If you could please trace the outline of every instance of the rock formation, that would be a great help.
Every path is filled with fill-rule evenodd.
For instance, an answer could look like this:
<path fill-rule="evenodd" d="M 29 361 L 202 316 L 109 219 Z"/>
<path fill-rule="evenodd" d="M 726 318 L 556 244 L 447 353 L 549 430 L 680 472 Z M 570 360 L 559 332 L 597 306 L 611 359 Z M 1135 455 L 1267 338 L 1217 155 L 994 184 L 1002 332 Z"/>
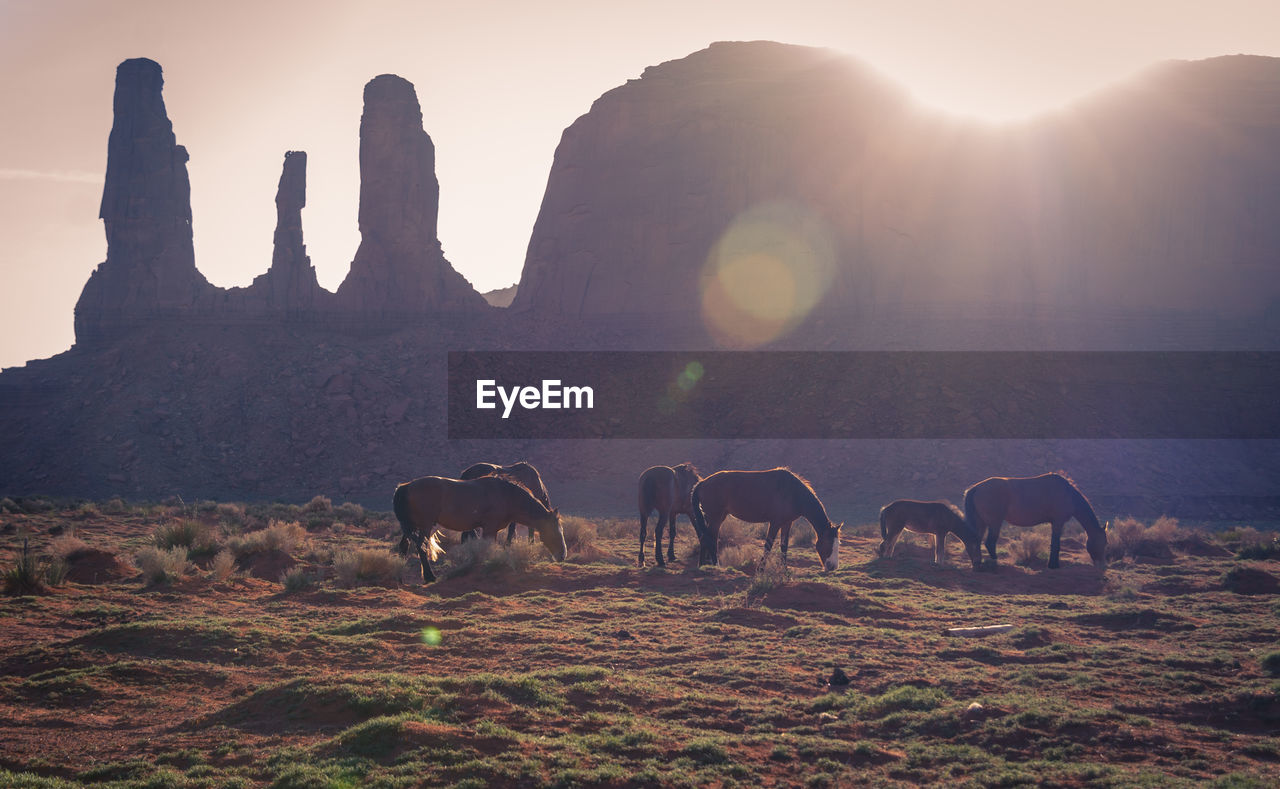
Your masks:
<path fill-rule="evenodd" d="M 113 106 L 114 120 L 108 143 L 108 163 L 100 214 L 105 226 L 108 247 L 107 256 L 87 282 L 76 306 L 76 331 L 78 339 L 107 323 L 188 309 L 211 291 L 211 286 L 194 266 L 189 183 L 186 165 L 189 156 L 183 146 L 178 145 L 161 94 L 163 80 L 160 65 L 146 58 L 125 60 L 118 66 Z"/>
<path fill-rule="evenodd" d="M 349 273 L 338 291 L 338 303 L 343 309 L 398 314 L 418 314 L 436 311 L 475 311 L 488 309 L 483 297 L 445 260 L 437 234 L 439 188 L 434 169 L 434 146 L 423 128 L 421 111 L 413 84 L 395 75 L 380 75 L 366 84 L 360 131 L 360 167 L 361 177 L 359 223 L 362 239 Z"/>
<path fill-rule="evenodd" d="M 659 66 L 603 96 L 565 132 L 558 148 L 512 310 L 540 315 L 582 316 L 656 312 L 694 314 L 702 310 L 709 277 L 728 244 L 743 260 L 782 256 L 825 265 L 812 282 L 783 283 L 815 291 L 820 313 L 854 315 L 897 310 L 980 316 L 1042 309 L 1117 312 L 1257 313 L 1280 302 L 1280 222 L 1280 59 L 1239 57 L 1171 64 L 1060 113 L 1016 126 L 992 127 L 946 117 L 916 105 L 869 70 L 831 52 L 764 42 L 724 43 Z"/>
<path fill-rule="evenodd" d="M 277 215 L 272 262 L 267 273 L 256 278 L 250 289 L 254 296 L 264 301 L 267 310 L 291 313 L 304 312 L 327 306 L 332 295 L 319 286 L 315 271 L 306 253 L 301 222 L 301 210 L 306 204 L 306 152 L 291 151 L 286 153 L 276 198 Z"/>

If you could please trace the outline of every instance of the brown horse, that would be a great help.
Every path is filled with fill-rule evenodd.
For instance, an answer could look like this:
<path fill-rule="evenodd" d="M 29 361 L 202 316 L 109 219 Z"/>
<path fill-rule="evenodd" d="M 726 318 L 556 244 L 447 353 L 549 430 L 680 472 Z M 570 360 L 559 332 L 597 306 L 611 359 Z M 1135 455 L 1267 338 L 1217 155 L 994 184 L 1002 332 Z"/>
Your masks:
<path fill-rule="evenodd" d="M 839 560 L 840 526 L 832 524 L 821 502 L 807 481 L 784 467 L 765 471 L 720 471 L 706 478 L 695 487 L 692 496 L 692 518 L 701 542 L 700 564 L 716 564 L 718 560 L 718 537 L 721 524 L 729 514 L 747 522 L 770 524 L 765 543 L 765 556 L 769 553 L 780 531 L 782 536 L 781 550 L 785 567 L 791 524 L 802 516 L 812 525 L 817 535 L 816 548 L 823 567 L 828 571 L 837 569 Z"/>
<path fill-rule="evenodd" d="M 564 559 L 567 550 L 558 512 L 546 507 L 523 486 L 501 477 L 487 476 L 469 481 L 427 476 L 397 486 L 393 499 L 393 509 L 403 531 L 397 551 L 404 556 L 411 541 L 416 545 L 422 566 L 424 584 L 436 580 L 429 561 L 438 557 L 439 547 L 435 534 L 438 528 L 461 532 L 479 529 L 486 538 L 494 539 L 498 532 L 512 522 L 521 524 L 537 532 L 543 543 L 558 562 Z"/>
<path fill-rule="evenodd" d="M 550 509 L 549 495 L 537 469 L 531 464 L 523 461 L 507 466 L 502 466 L 483 462 L 474 464 L 463 471 L 458 478 L 462 480 L 470 480 L 485 476 L 502 476 L 512 479 L 525 487 L 545 506 Z M 514 538 L 517 524 L 513 522 L 508 526 L 506 543 L 510 544 Z M 463 534 L 463 542 L 474 537 L 474 531 Z M 530 530 L 527 537 L 531 542 L 534 538 L 534 532 Z"/>
<path fill-rule="evenodd" d="M 933 501 L 897 500 L 882 508 L 880 515 L 880 523 L 883 540 L 878 549 L 878 555 L 883 558 L 891 557 L 903 529 L 916 533 L 932 535 L 935 555 L 934 565 L 945 566 L 947 534 L 953 533 L 962 540 L 976 571 L 982 566 L 981 538 L 966 524 L 963 513 L 955 506 L 945 501 Z"/>
<path fill-rule="evenodd" d="M 640 519 L 640 544 L 638 566 L 643 567 L 648 514 L 656 509 L 659 519 L 655 527 L 655 558 L 658 566 L 664 566 L 662 551 L 662 538 L 664 526 L 668 527 L 669 535 L 667 558 L 674 562 L 675 517 L 683 512 L 692 522 L 692 489 L 702 480 L 697 470 L 691 463 L 683 463 L 675 467 L 656 466 L 646 469 L 639 478 L 638 506 Z"/>
<path fill-rule="evenodd" d="M 1057 472 L 1034 477 L 1020 478 L 992 477 L 976 484 L 965 491 L 964 506 L 966 522 L 978 536 L 987 533 L 985 542 L 992 566 L 996 564 L 996 546 L 1003 522 L 1021 526 L 1032 526 L 1049 522 L 1052 526 L 1049 568 L 1059 568 L 1060 542 L 1065 523 L 1074 518 L 1087 534 L 1086 548 L 1096 567 L 1106 568 L 1107 535 L 1087 499 L 1069 479 Z"/>

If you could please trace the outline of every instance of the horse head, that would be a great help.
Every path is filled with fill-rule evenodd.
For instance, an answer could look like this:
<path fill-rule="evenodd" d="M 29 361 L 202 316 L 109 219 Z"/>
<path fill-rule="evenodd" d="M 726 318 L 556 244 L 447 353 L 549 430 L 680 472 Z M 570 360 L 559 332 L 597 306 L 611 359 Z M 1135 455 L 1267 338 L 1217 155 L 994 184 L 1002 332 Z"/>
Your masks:
<path fill-rule="evenodd" d="M 1107 566 L 1107 528 L 1110 524 L 1108 522 L 1106 527 L 1098 531 L 1087 534 L 1086 548 L 1093 561 L 1094 566 L 1101 570 L 1105 570 Z"/>
<path fill-rule="evenodd" d="M 837 569 L 839 564 L 840 530 L 844 523 L 833 525 L 826 533 L 818 535 L 816 546 L 819 557 L 826 571 L 833 571 Z"/>
<path fill-rule="evenodd" d="M 567 553 L 567 547 L 559 515 L 558 509 L 552 509 L 546 517 L 532 524 L 543 544 L 557 561 L 563 561 Z"/>

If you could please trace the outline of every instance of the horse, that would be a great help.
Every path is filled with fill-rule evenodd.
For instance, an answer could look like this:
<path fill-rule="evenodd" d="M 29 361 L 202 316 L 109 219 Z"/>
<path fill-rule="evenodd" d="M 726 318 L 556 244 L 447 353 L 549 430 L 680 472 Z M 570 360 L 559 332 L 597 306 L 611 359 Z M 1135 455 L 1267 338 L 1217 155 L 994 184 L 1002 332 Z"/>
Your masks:
<path fill-rule="evenodd" d="M 427 476 L 399 485 L 393 495 L 393 510 L 401 526 L 402 534 L 397 551 L 404 557 L 411 541 L 415 544 L 421 561 L 424 585 L 436 579 L 430 564 L 441 552 L 436 536 L 438 527 L 460 532 L 480 529 L 489 540 L 510 523 L 519 523 L 537 532 L 543 544 L 558 562 L 564 559 L 567 549 L 558 511 L 547 507 L 522 485 L 499 476 L 486 476 L 471 480 L 457 480 L 441 477 Z"/>
<path fill-rule="evenodd" d="M 963 514 L 958 508 L 946 501 L 931 501 L 897 500 L 882 508 L 880 514 L 880 526 L 883 540 L 878 549 L 878 555 L 883 558 L 891 557 L 903 530 L 932 535 L 935 555 L 934 564 L 938 566 L 946 566 L 946 542 L 948 533 L 953 533 L 962 540 L 973 564 L 974 571 L 980 569 L 982 561 L 981 538 L 967 524 Z"/>
<path fill-rule="evenodd" d="M 523 485 L 545 506 L 550 510 L 549 494 L 536 468 L 531 464 L 521 461 L 506 467 L 484 462 L 474 464 L 463 471 L 458 478 L 462 480 L 469 480 L 492 475 L 507 477 Z M 508 527 L 506 543 L 510 544 L 514 539 L 517 524 L 513 522 Z M 462 534 L 462 541 L 466 541 L 475 537 L 474 531 Z M 530 530 L 527 538 L 532 542 L 534 538 L 534 532 Z"/>
<path fill-rule="evenodd" d="M 822 504 L 809 483 L 785 467 L 762 471 L 719 471 L 696 484 L 692 496 L 692 519 L 701 543 L 700 564 L 717 564 L 719 529 L 724 519 L 731 514 L 746 522 L 770 524 L 764 547 L 766 558 L 779 532 L 782 536 L 782 556 L 785 567 L 791 525 L 797 518 L 804 517 L 815 530 L 817 552 L 824 568 L 830 572 L 838 568 L 841 523 L 833 526 Z"/>
<path fill-rule="evenodd" d="M 692 490 L 702 479 L 695 467 L 689 463 L 683 463 L 675 467 L 654 466 L 645 470 L 639 477 L 638 505 L 640 521 L 640 541 L 638 565 L 643 568 L 648 514 L 656 509 L 659 519 L 655 527 L 655 558 L 658 566 L 664 566 L 662 550 L 662 538 L 664 526 L 668 527 L 669 537 L 667 559 L 675 561 L 674 544 L 676 534 L 675 521 L 677 515 L 683 513 L 692 521 Z"/>
<path fill-rule="evenodd" d="M 1066 522 L 1074 518 L 1087 534 L 1086 548 L 1095 566 L 1101 569 L 1106 567 L 1107 534 L 1086 498 L 1069 478 L 1059 473 L 1050 473 L 1034 477 L 1018 478 L 993 477 L 979 482 L 965 491 L 964 502 L 965 521 L 979 537 L 986 532 L 985 542 L 992 566 L 996 564 L 996 546 L 1003 522 L 1021 526 L 1033 526 L 1048 522 L 1052 526 L 1049 568 L 1058 568 L 1061 537 Z"/>

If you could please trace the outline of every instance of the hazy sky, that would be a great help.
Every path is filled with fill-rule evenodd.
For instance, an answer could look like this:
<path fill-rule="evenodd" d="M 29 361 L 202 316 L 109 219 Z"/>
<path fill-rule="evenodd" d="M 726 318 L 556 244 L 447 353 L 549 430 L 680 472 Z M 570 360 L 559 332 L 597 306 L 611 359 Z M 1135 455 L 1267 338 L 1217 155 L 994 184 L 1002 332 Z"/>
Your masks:
<path fill-rule="evenodd" d="M 219 286 L 246 285 L 270 266 L 275 192 L 285 150 L 308 151 L 308 192 L 303 217 L 305 241 L 323 287 L 337 289 L 357 248 L 358 132 L 363 84 L 380 73 L 396 73 L 415 84 L 436 152 L 441 194 L 439 232 L 446 256 L 481 292 L 517 281 L 559 135 L 602 93 L 640 75 L 644 67 L 687 55 L 715 41 L 764 39 L 836 49 L 857 57 L 903 85 L 924 103 L 989 119 L 1016 118 L 1057 106 L 1160 60 L 1242 53 L 1280 56 L 1280 4 L 1273 0 L 1141 0 L 903 0 L 876 2 L 849 0 L 650 0 L 623 4 L 604 0 L 359 2 L 0 0 L 0 367 L 61 353 L 73 343 L 72 309 L 86 278 L 105 255 L 105 236 L 98 220 L 116 65 L 128 57 L 149 56 L 164 67 L 166 104 L 179 143 L 188 148 L 197 267 Z"/>

